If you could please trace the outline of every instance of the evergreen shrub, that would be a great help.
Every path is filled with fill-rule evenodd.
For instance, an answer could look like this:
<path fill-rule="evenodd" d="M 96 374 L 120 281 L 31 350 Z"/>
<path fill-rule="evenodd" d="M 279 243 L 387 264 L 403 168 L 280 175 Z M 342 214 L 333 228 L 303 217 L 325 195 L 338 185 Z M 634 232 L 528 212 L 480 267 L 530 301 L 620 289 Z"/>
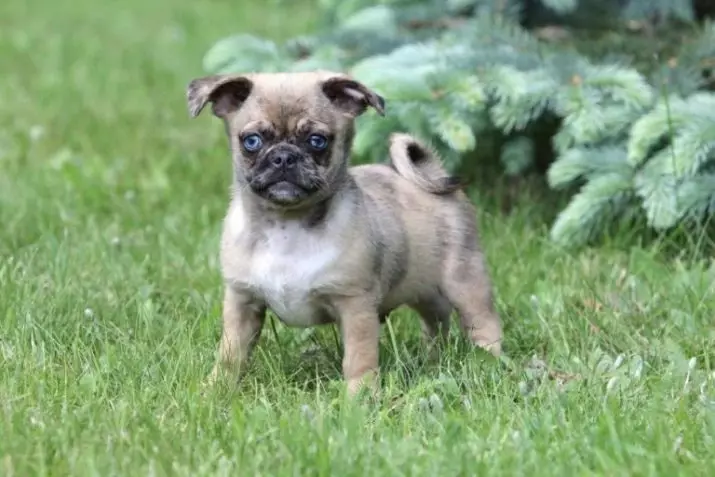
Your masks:
<path fill-rule="evenodd" d="M 664 231 L 686 222 L 701 223 L 715 213 L 715 94 L 709 91 L 709 70 L 715 62 L 715 27 L 697 18 L 697 4 L 686 0 L 318 0 L 322 28 L 314 35 L 295 38 L 281 44 L 242 33 L 220 40 L 205 54 L 204 67 L 208 73 L 328 69 L 348 72 L 387 98 L 387 117 L 361 116 L 354 151 L 357 161 L 384 161 L 388 134 L 397 130 L 411 132 L 434 144 L 452 170 L 468 171 L 478 161 L 497 160 L 504 174 L 521 175 L 535 168 L 538 137 L 549 123 L 551 152 L 546 171 L 549 186 L 574 194 L 551 226 L 551 239 L 566 246 L 581 246 L 598 238 L 613 222 L 642 219 L 655 231 Z M 621 43 L 606 43 L 605 53 L 594 53 L 603 38 L 616 38 Z M 652 56 L 647 46 L 660 43 L 665 47 Z"/>

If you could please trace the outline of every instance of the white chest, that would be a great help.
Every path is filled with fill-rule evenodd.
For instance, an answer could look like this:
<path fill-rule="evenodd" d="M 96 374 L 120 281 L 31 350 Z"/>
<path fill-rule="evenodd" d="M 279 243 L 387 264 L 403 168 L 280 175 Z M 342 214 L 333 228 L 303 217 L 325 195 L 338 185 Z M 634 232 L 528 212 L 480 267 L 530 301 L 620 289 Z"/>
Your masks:
<path fill-rule="evenodd" d="M 291 326 L 303 327 L 318 324 L 324 314 L 317 301 L 316 292 L 329 285 L 335 276 L 334 271 L 340 257 L 340 252 L 335 244 L 297 224 L 289 223 L 267 230 L 264 239 L 257 243 L 251 258 L 247 279 L 247 285 L 264 300 L 268 306 L 282 321 Z"/>
<path fill-rule="evenodd" d="M 307 228 L 299 221 L 278 221 L 269 227 L 265 222 L 261 223 L 260 237 L 254 242 L 256 230 L 248 230 L 259 225 L 250 223 L 240 201 L 234 200 L 224 224 L 223 247 L 228 253 L 222 259 L 225 279 L 249 290 L 259 298 L 288 326 L 305 327 L 326 323 L 325 303 L 321 302 L 322 292 L 331 289 L 340 288 L 345 277 L 341 267 L 350 241 L 345 239 L 354 222 L 351 212 L 352 201 L 342 201 L 336 204 L 331 219 L 316 228 Z M 233 259 L 230 249 L 235 246 L 251 252 L 248 256 L 240 252 Z"/>

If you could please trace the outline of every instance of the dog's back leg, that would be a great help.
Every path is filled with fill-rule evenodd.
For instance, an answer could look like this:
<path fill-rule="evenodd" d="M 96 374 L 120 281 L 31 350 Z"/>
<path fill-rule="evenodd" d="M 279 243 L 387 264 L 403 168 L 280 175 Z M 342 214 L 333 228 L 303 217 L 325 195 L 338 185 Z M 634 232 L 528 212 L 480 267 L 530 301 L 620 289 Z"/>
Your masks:
<path fill-rule="evenodd" d="M 426 340 L 432 341 L 436 339 L 446 339 L 449 333 L 451 312 L 453 311 L 453 307 L 451 303 L 445 296 L 440 293 L 436 293 L 432 295 L 421 299 L 410 306 L 414 310 L 420 315 L 423 335 Z"/>
<path fill-rule="evenodd" d="M 501 320 L 494 306 L 491 282 L 482 253 L 476 245 L 472 247 L 458 247 L 452 250 L 444 265 L 442 286 L 447 297 L 457 311 L 460 317 L 460 327 L 465 336 L 474 344 L 484 348 L 496 356 L 501 354 L 502 327 Z"/>
<path fill-rule="evenodd" d="M 439 345 L 447 341 L 449 333 L 453 308 L 452 303 L 442 294 L 437 292 L 432 295 L 422 298 L 409 306 L 420 315 L 423 339 L 429 351 L 431 358 L 436 359 L 438 356 Z"/>

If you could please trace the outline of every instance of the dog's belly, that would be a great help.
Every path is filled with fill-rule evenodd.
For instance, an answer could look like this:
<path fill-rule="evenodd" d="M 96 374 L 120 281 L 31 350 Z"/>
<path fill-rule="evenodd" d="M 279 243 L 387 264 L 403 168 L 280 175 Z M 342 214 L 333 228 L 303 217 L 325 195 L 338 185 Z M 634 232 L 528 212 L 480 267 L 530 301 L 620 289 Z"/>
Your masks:
<path fill-rule="evenodd" d="M 309 327 L 322 324 L 329 323 L 331 319 L 324 310 L 309 301 L 308 297 L 295 293 L 297 294 L 285 295 L 280 297 L 272 296 L 266 299 L 268 306 L 281 321 L 287 325 L 293 327 Z"/>
<path fill-rule="evenodd" d="M 283 323 L 289 326 L 298 327 L 307 327 L 327 323 L 332 320 L 324 303 L 321 303 L 319 293 L 322 288 L 331 284 L 331 272 L 340 255 L 339 249 L 329 243 L 322 243 L 313 237 L 305 236 L 299 231 L 295 230 L 290 233 L 273 235 L 263 244 L 256 249 L 251 261 L 249 285 Z"/>
<path fill-rule="evenodd" d="M 258 287 L 258 291 L 271 311 L 285 324 L 292 327 L 308 327 L 327 323 L 332 320 L 324 308 L 319 304 L 311 289 L 286 280 L 280 283 L 276 282 Z"/>

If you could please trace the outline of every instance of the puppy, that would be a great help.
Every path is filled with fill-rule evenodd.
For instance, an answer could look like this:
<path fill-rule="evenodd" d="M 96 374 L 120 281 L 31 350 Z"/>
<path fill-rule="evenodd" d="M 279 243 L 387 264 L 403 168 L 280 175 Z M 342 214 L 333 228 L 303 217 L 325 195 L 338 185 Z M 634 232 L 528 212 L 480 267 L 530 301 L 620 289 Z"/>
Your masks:
<path fill-rule="evenodd" d="M 451 311 L 459 312 L 461 329 L 471 342 L 499 356 L 502 333 L 500 318 L 493 306 L 492 288 L 478 240 L 475 210 L 453 177 L 448 176 L 435 152 L 407 134 L 391 135 L 389 165 L 349 166 L 355 119 L 370 107 L 384 117 L 385 102 L 381 96 L 344 73 L 321 72 L 217 75 L 192 80 L 186 89 L 190 116 L 197 117 L 207 104 L 224 123 L 233 162 L 233 193 L 223 225 L 220 259 L 225 287 L 223 302 L 223 329 L 216 363 L 209 381 L 228 369 L 238 378 L 261 333 L 267 308 L 288 326 L 303 327 L 334 323 L 339 327 L 344 345 L 342 368 L 349 395 L 354 395 L 368 379 L 377 376 L 379 328 L 391 311 L 404 304 L 420 314 L 424 335 L 431 340 L 448 334 Z"/>

